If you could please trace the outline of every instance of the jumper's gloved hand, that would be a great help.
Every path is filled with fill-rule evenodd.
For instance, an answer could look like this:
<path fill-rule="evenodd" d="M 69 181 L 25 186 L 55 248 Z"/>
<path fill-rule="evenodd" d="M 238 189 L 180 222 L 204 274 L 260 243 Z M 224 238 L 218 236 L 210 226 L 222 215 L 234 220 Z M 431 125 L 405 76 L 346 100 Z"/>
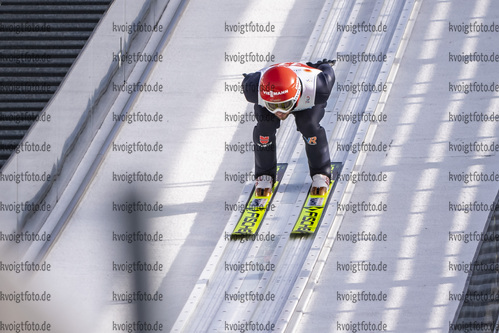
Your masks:
<path fill-rule="evenodd" d="M 331 66 L 335 66 L 333 65 L 337 62 L 336 61 L 335 59 L 332 60 L 324 59 L 316 62 L 317 63 L 307 62 L 306 65 L 307 65 L 314 68 L 318 68 L 320 65 L 325 64 L 329 64 Z"/>

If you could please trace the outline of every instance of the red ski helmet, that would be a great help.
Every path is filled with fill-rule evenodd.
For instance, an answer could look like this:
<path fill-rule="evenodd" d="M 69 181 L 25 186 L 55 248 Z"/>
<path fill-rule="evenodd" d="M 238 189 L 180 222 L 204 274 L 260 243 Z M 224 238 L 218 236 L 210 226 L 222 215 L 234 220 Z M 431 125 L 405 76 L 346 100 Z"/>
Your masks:
<path fill-rule="evenodd" d="M 286 113 L 291 111 L 299 99 L 301 92 L 301 85 L 300 80 L 294 71 L 287 67 L 281 66 L 273 66 L 263 73 L 260 83 L 260 97 L 264 100 L 266 107 L 270 112 L 274 113 L 278 111 Z"/>

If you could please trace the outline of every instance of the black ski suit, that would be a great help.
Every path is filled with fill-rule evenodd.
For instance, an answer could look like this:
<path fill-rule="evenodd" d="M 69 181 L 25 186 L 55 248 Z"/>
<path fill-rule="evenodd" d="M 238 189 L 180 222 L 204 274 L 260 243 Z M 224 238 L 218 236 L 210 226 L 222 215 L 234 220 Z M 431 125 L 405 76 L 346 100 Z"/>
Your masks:
<path fill-rule="evenodd" d="M 325 107 L 335 81 L 334 71 L 330 65 L 326 63 L 315 67 L 321 71 L 315 77 L 315 96 L 314 103 L 308 108 L 291 111 L 295 118 L 297 130 L 301 132 L 305 143 L 310 173 L 310 177 L 316 174 L 324 174 L 331 178 L 330 157 L 326 133 L 323 127 L 319 124 L 325 113 Z M 265 106 L 259 105 L 259 84 L 262 70 L 257 72 L 245 75 L 242 85 L 244 94 L 248 102 L 254 103 L 254 110 L 257 123 L 253 132 L 253 139 L 255 147 L 255 178 L 264 175 L 270 175 L 275 182 L 277 164 L 276 143 L 276 130 L 280 127 L 280 119 L 265 108 Z M 300 99 L 307 98 L 302 95 Z"/>

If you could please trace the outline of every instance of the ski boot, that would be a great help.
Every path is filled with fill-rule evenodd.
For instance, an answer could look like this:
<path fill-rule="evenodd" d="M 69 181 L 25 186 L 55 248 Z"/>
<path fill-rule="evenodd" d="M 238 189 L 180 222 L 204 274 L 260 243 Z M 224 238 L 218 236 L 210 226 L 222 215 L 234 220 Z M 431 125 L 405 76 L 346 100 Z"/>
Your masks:
<path fill-rule="evenodd" d="M 317 174 L 312 177 L 312 184 L 310 192 L 311 195 L 317 195 L 321 196 L 326 194 L 328 190 L 330 182 L 330 178 L 325 175 L 319 174 Z"/>
<path fill-rule="evenodd" d="M 256 196 L 261 197 L 270 197 L 272 193 L 273 181 L 272 177 L 268 175 L 261 175 L 263 176 L 259 176 L 256 180 L 255 187 L 255 192 Z"/>

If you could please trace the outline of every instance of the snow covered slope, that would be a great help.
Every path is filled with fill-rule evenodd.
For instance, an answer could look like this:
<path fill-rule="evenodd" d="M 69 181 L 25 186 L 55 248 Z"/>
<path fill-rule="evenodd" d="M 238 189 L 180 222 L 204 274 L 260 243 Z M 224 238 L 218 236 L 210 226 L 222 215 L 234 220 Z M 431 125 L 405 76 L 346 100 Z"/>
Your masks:
<path fill-rule="evenodd" d="M 482 232 L 498 189 L 498 179 L 484 180 L 497 169 L 497 91 L 483 91 L 495 83 L 495 48 L 499 31 L 476 31 L 497 22 L 499 14 L 492 1 L 312 1 L 217 1 L 186 0 L 172 16 L 175 24 L 168 32 L 169 19 L 154 11 L 153 16 L 163 24 L 141 52 L 156 55 L 150 62 L 138 57 L 122 64 L 130 75 L 125 82 L 118 71 L 110 86 L 119 93 L 107 116 L 67 189 L 75 192 L 61 191 L 59 206 L 39 232 L 53 233 L 53 240 L 41 249 L 34 244 L 25 254 L 11 242 L 4 242 L 27 259 L 51 265 L 51 271 L 39 271 L 33 279 L 10 287 L 50 292 L 53 301 L 33 305 L 35 313 L 61 331 L 65 325 L 82 331 L 105 332 L 133 330 L 204 332 L 268 329 L 291 332 L 338 331 L 446 332 L 454 328 L 453 321 L 479 241 L 465 241 L 465 235 Z M 251 187 L 253 160 L 251 145 L 254 116 L 240 89 L 242 73 L 254 71 L 274 62 L 318 60 L 323 57 L 336 58 L 337 81 L 322 124 L 327 130 L 333 160 L 346 164 L 320 230 L 315 237 L 292 239 L 288 236 L 310 183 L 302 141 L 292 119 L 283 123 L 278 135 L 279 161 L 290 164 L 275 199 L 276 207 L 264 220 L 259 241 L 237 242 L 227 238 Z M 236 272 L 226 267 L 252 261 L 272 265 L 270 271 Z M 269 296 L 262 300 L 232 300 L 248 290 Z M 14 284 L 18 273 L 1 272 Z M 35 316 L 24 311 L 19 320 Z M 13 309 L 23 310 L 23 303 L 13 305 Z M 86 327 L 75 318 L 85 318 Z"/>

